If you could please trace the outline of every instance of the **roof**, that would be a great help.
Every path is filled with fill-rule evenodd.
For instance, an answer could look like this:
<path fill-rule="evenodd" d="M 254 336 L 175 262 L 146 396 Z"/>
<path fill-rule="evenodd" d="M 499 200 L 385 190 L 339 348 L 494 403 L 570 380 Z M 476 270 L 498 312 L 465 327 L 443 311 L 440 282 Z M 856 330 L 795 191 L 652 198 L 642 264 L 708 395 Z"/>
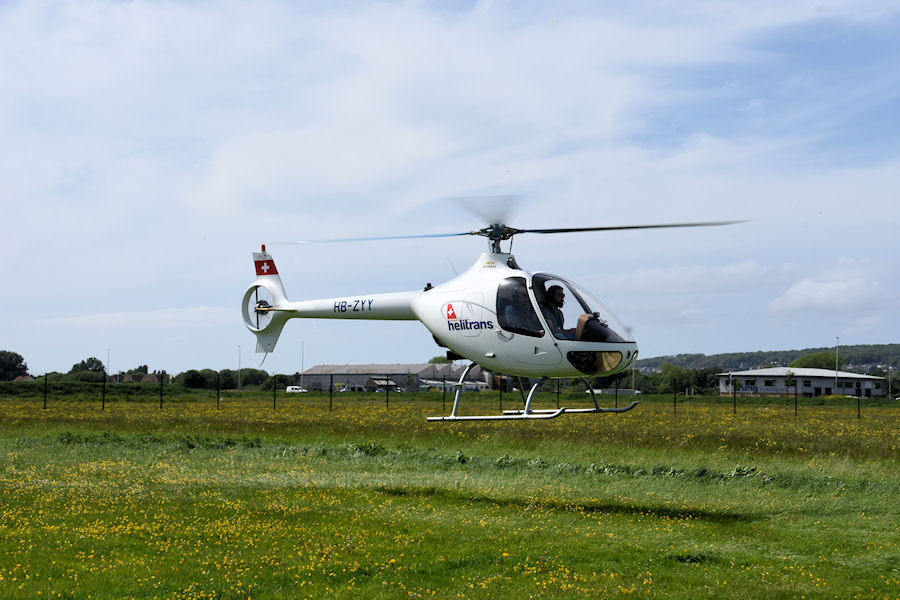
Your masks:
<path fill-rule="evenodd" d="M 754 369 L 742 371 L 724 372 L 717 373 L 719 376 L 764 377 L 768 376 L 781 377 L 786 377 L 788 372 L 792 373 L 795 377 L 822 377 L 833 378 L 838 377 L 848 379 L 883 380 L 883 377 L 879 377 L 847 372 L 815 368 L 773 367 L 772 368 Z"/>
<path fill-rule="evenodd" d="M 351 374 L 360 375 L 393 375 L 410 373 L 415 374 L 431 369 L 434 365 L 426 363 L 413 363 L 411 364 L 360 364 L 328 365 L 317 365 L 303 371 L 303 375 L 347 375 Z"/>

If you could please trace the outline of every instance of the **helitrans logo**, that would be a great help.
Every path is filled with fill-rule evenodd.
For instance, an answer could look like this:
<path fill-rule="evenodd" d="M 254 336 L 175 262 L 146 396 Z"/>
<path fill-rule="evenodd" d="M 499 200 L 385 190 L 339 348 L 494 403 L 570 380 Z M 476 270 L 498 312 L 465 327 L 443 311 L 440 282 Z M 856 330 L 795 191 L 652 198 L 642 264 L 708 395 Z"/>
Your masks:
<path fill-rule="evenodd" d="M 448 321 L 448 330 L 453 331 L 486 329 L 493 330 L 494 326 L 493 321 L 479 321 L 464 319 L 460 319 L 457 315 L 452 304 L 448 303 L 446 309 L 445 315 Z"/>

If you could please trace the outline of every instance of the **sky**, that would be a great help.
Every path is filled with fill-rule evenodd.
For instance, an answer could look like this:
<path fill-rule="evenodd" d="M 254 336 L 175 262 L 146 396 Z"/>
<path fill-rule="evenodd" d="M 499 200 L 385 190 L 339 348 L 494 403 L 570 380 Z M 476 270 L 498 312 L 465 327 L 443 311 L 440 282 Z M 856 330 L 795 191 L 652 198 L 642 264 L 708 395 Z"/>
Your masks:
<path fill-rule="evenodd" d="M 643 357 L 900 342 L 900 235 L 900 3 L 867 1 L 655 2 L 156 2 L 28 0 L 0 2 L 0 207 L 5 215 L 0 253 L 0 348 L 22 354 L 32 374 L 63 370 L 94 355 L 116 372 L 146 364 L 153 370 L 254 367 L 263 359 L 239 316 L 240 298 L 254 278 L 251 251 L 268 243 L 291 300 L 422 289 L 464 270 L 488 247 L 482 238 L 465 237 L 275 247 L 282 241 L 463 232 L 484 226 L 479 217 L 447 198 L 497 194 L 521 197 L 507 224 L 524 229 L 747 219 L 742 224 L 713 228 L 518 236 L 512 249 L 521 267 L 564 275 L 593 292 L 633 331 Z M 287 373 L 317 364 L 423 362 L 443 352 L 418 322 L 292 320 L 261 368 Z"/>

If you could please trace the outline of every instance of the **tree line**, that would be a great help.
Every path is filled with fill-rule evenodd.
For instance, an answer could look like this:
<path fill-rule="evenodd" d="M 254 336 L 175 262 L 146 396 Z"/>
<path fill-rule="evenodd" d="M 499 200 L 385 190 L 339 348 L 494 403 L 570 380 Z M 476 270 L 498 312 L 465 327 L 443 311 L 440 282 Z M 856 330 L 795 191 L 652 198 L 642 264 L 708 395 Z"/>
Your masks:
<path fill-rule="evenodd" d="M 834 347 L 829 348 L 822 347 L 797 350 L 744 352 L 707 355 L 703 354 L 689 354 L 669 355 L 637 360 L 637 369 L 659 369 L 665 363 L 691 369 L 715 368 L 724 371 L 744 370 L 768 366 L 789 366 L 792 362 L 811 354 L 830 352 L 832 357 L 831 365 L 822 368 L 834 369 Z M 881 365 L 882 369 L 889 366 L 900 370 L 900 344 L 880 344 L 878 345 L 854 345 L 840 346 L 838 353 L 844 365 L 869 367 Z"/>
<path fill-rule="evenodd" d="M 718 373 L 733 370 L 718 364 L 699 367 L 686 366 L 664 361 L 655 369 L 642 368 L 624 372 L 613 377 L 589 379 L 594 388 L 636 389 L 644 393 L 669 394 L 673 392 L 701 395 L 718 395 Z M 251 368 L 235 370 L 190 369 L 173 376 L 163 371 L 151 371 L 147 365 L 140 365 L 135 368 L 119 372 L 109 379 L 121 382 L 127 374 L 138 379 L 145 375 L 155 375 L 187 389 L 239 389 L 254 388 L 269 389 L 274 384 L 279 387 L 298 384 L 300 377 L 299 372 L 292 374 L 271 374 L 264 370 Z M 67 373 L 50 373 L 55 381 L 102 382 L 107 376 L 104 364 L 97 357 L 90 357 L 73 365 Z M 785 365 L 789 367 L 834 369 L 836 357 L 832 350 L 821 350 L 798 355 Z M 0 354 L 0 381 L 9 381 L 21 375 L 27 375 L 28 369 L 23 357 L 15 352 L 3 350 Z M 891 388 L 900 391 L 900 369 L 892 374 L 881 366 L 867 369 L 867 374 L 885 377 L 892 375 Z M 855 359 L 853 353 L 841 353 L 838 360 L 840 370 Z M 581 379 L 562 380 L 560 386 L 573 388 L 584 387 Z M 886 346 L 900 348 L 899 344 Z"/>

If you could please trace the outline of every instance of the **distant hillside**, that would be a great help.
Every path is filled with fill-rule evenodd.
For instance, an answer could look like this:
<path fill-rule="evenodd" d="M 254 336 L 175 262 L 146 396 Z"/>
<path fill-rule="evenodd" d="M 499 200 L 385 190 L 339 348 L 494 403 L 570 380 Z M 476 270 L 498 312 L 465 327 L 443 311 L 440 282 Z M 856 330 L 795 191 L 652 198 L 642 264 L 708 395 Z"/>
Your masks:
<path fill-rule="evenodd" d="M 638 369 L 656 369 L 667 363 L 686 368 L 700 369 L 713 368 L 723 370 L 740 370 L 770 366 L 783 366 L 804 355 L 822 351 L 834 351 L 834 347 L 821 347 L 798 350 L 744 352 L 708 355 L 702 354 L 682 354 L 656 357 L 638 360 L 636 364 Z M 841 346 L 839 350 L 844 367 L 864 371 L 880 366 L 890 366 L 900 370 L 900 344 L 884 344 L 880 345 L 857 345 Z"/>

